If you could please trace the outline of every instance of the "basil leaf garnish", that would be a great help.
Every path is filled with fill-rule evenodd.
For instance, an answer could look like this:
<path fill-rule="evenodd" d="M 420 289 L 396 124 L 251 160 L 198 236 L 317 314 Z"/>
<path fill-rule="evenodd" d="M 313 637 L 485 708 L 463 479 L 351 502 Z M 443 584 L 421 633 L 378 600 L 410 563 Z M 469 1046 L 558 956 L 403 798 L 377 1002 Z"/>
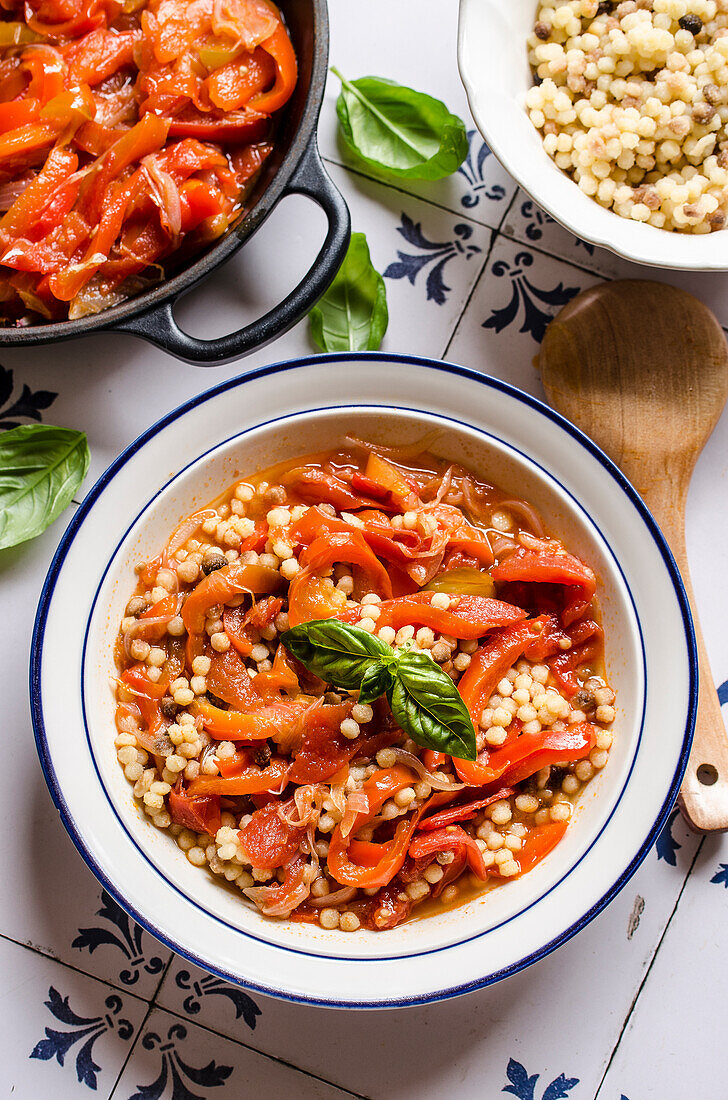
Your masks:
<path fill-rule="evenodd" d="M 359 702 L 368 704 L 386 693 L 395 719 L 404 731 L 418 744 L 467 760 L 476 760 L 476 735 L 467 707 L 453 682 L 428 654 L 405 649 L 396 650 L 372 634 L 334 619 L 325 619 L 301 624 L 281 634 L 281 642 L 310 671 L 337 687 L 359 692 Z"/>
<path fill-rule="evenodd" d="M 347 690 L 358 690 L 365 674 L 369 668 L 379 666 L 382 660 L 393 660 L 394 652 L 389 645 L 362 629 L 342 623 L 335 619 L 322 619 L 300 624 L 283 633 L 280 638 L 286 648 L 311 672 L 330 683 Z"/>
<path fill-rule="evenodd" d="M 390 665 L 374 664 L 367 670 L 362 679 L 359 691 L 359 702 L 363 704 L 371 703 L 381 696 L 386 694 L 393 684 L 394 667 Z"/>
<path fill-rule="evenodd" d="M 39 535 L 67 506 L 86 475 L 89 463 L 89 453 L 86 435 L 80 431 L 44 425 L 23 425 L 0 434 L 0 549 L 16 545 Z"/>
<path fill-rule="evenodd" d="M 353 233 L 345 258 L 330 287 L 310 312 L 311 337 L 323 351 L 332 352 L 377 350 L 381 345 L 388 323 L 388 313 L 385 284 L 382 276 L 372 265 L 366 237 L 363 233 Z"/>
<path fill-rule="evenodd" d="M 451 113 L 443 102 L 423 93 L 384 78 L 368 76 L 352 81 L 346 80 L 337 69 L 331 71 L 341 80 L 342 89 L 337 101 L 337 112 L 344 141 L 359 158 L 377 171 L 390 177 L 432 180 L 443 178 L 455 172 L 469 153 L 465 124 L 459 117 Z"/>
<path fill-rule="evenodd" d="M 419 744 L 464 760 L 475 760 L 477 755 L 475 731 L 467 707 L 453 682 L 427 654 L 415 652 L 405 652 L 398 659 L 394 684 L 388 695 L 393 716 L 400 726 Z"/>

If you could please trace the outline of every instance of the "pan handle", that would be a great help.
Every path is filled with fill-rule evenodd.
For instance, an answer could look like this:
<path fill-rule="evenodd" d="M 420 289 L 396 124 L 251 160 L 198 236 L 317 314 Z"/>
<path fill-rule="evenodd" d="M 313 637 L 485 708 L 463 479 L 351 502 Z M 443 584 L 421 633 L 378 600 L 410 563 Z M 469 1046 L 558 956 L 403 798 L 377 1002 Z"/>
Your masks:
<path fill-rule="evenodd" d="M 181 360 L 200 366 L 220 365 L 238 358 L 268 343 L 289 329 L 305 315 L 330 285 L 344 258 L 350 239 L 350 215 L 346 203 L 324 168 L 314 134 L 283 194 L 299 194 L 311 197 L 323 210 L 329 223 L 326 238 L 309 271 L 285 299 L 263 316 L 240 329 L 225 336 L 209 340 L 195 338 L 182 330 L 176 323 L 173 313 L 174 300 L 165 302 L 114 327 L 113 331 L 131 333 L 141 337 Z"/>

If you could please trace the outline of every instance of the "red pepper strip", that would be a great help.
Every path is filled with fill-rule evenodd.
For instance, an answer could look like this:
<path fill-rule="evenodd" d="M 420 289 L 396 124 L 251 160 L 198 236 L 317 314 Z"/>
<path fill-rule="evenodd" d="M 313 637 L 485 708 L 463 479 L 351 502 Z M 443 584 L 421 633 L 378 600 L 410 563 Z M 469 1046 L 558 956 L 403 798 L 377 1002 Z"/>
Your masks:
<path fill-rule="evenodd" d="M 64 49 L 65 59 L 69 68 L 69 74 L 74 84 L 85 84 L 93 87 L 110 77 L 119 69 L 132 63 L 134 47 L 140 37 L 140 31 L 116 33 L 103 29 L 97 29 L 72 43 Z"/>
<path fill-rule="evenodd" d="M 212 573 L 199 583 L 186 599 L 182 611 L 183 622 L 189 634 L 200 634 L 204 629 L 206 613 L 213 606 L 224 603 L 233 597 L 245 593 L 268 594 L 282 586 L 283 579 L 278 571 L 259 565 L 244 565 L 236 561 Z"/>
<path fill-rule="evenodd" d="M 342 836 L 341 826 L 337 825 L 331 837 L 327 859 L 329 874 L 340 884 L 368 888 L 384 886 L 397 874 L 407 856 L 407 845 L 421 813 L 422 809 L 409 821 L 402 822 L 398 825 L 393 840 L 380 846 L 380 859 L 377 865 L 369 868 L 357 866 L 349 857 L 349 847 L 355 832 L 375 816 L 385 801 L 398 790 L 415 782 L 415 775 L 406 767 L 396 766 L 389 769 L 379 770 L 364 783 L 363 787 L 368 799 L 368 810 L 359 812 L 355 817 L 352 829 L 347 837 Z"/>
<path fill-rule="evenodd" d="M 565 586 L 565 600 L 561 618 L 564 625 L 568 626 L 582 616 L 593 598 L 596 588 L 596 579 L 592 570 L 583 562 L 572 555 L 522 549 L 518 550 L 492 569 L 491 574 L 495 582 L 509 582 L 544 583 Z"/>
<path fill-rule="evenodd" d="M 513 854 L 513 858 L 518 862 L 521 875 L 527 872 L 550 853 L 566 832 L 569 821 L 560 821 L 537 827 L 530 831 L 522 848 L 517 852 Z M 491 868 L 491 873 L 499 875 L 498 866 L 496 865 Z"/>
<path fill-rule="evenodd" d="M 238 834 L 240 841 L 254 868 L 274 869 L 286 865 L 297 852 L 307 829 L 290 825 L 281 815 L 279 811 L 297 814 L 295 802 L 291 799 L 285 803 L 272 803 L 254 812 L 251 820 Z"/>
<path fill-rule="evenodd" d="M 263 551 L 269 532 L 269 526 L 266 520 L 259 520 L 255 522 L 255 528 L 254 533 L 243 540 L 240 547 L 240 552 L 254 551 L 260 553 Z"/>
<path fill-rule="evenodd" d="M 273 703 L 248 713 L 220 709 L 207 702 L 197 699 L 194 705 L 194 712 L 202 718 L 203 727 L 216 739 L 236 741 L 246 741 L 264 740 L 270 737 L 285 738 L 293 733 L 310 703 L 284 702 Z"/>
<path fill-rule="evenodd" d="M 431 771 L 435 770 L 448 761 L 449 757 L 444 753 L 426 748 L 423 753 L 423 762 L 426 768 Z"/>
<path fill-rule="evenodd" d="M 40 110 L 40 101 L 35 98 L 28 98 L 0 104 L 0 132 L 4 133 L 37 120 Z"/>
<path fill-rule="evenodd" d="M 236 797 L 279 789 L 287 776 L 288 762 L 283 758 L 273 758 L 266 768 L 251 767 L 237 776 L 219 777 L 201 775 L 191 781 L 189 788 L 190 794 L 195 796 L 218 795 L 229 797 Z"/>
<path fill-rule="evenodd" d="M 442 828 L 434 832 L 418 835 L 409 846 L 409 854 L 411 858 L 416 860 L 439 852 L 452 851 L 461 857 L 464 855 L 472 872 L 483 881 L 487 879 L 489 873 L 483 862 L 482 854 L 475 840 L 459 826 L 453 825 L 446 828 Z"/>
<path fill-rule="evenodd" d="M 173 822 L 199 833 L 207 833 L 214 837 L 221 825 L 220 799 L 218 795 L 195 795 L 189 790 L 184 790 L 181 779 L 177 786 L 168 793 L 168 808 Z"/>
<path fill-rule="evenodd" d="M 352 511 L 361 508 L 379 508 L 381 504 L 353 493 L 348 483 L 335 475 L 314 467 L 297 467 L 281 475 L 281 482 L 291 493 L 314 503 L 328 503 L 341 510 Z"/>
<path fill-rule="evenodd" d="M 582 619 L 574 625 L 571 631 L 571 637 L 573 644 L 571 649 L 548 660 L 548 665 L 564 693 L 570 698 L 579 690 L 580 684 L 576 674 L 576 669 L 601 655 L 602 649 L 603 630 L 598 624 L 591 620 Z"/>
<path fill-rule="evenodd" d="M 121 675 L 120 679 L 137 693 L 155 699 L 161 699 L 167 694 L 168 682 L 165 677 L 156 682 L 149 680 L 146 674 L 146 666 L 142 664 L 136 664 L 126 669 Z"/>
<path fill-rule="evenodd" d="M 216 107 L 225 112 L 237 110 L 247 105 L 255 95 L 261 96 L 266 88 L 274 84 L 278 74 L 275 61 L 263 47 L 258 47 L 250 54 L 244 54 L 220 66 L 212 72 L 205 82 L 209 98 Z M 270 113 L 263 110 L 257 113 Z"/>
<path fill-rule="evenodd" d="M 67 149 L 55 148 L 50 153 L 42 169 L 9 208 L 0 221 L 0 233 L 29 235 L 34 225 L 43 213 L 54 193 L 76 170 L 78 163 L 78 157 Z"/>
<path fill-rule="evenodd" d="M 341 768 L 361 752 L 359 739 L 348 740 L 340 731 L 341 722 L 350 715 L 351 703 L 338 706 L 321 706 L 312 710 L 306 721 L 302 744 L 295 753 L 289 774 L 290 780 L 298 784 L 323 782 L 332 779 Z"/>
<path fill-rule="evenodd" d="M 422 592 L 380 603 L 380 613 L 377 623 L 378 628 L 389 626 L 396 630 L 407 624 L 426 626 L 459 639 L 475 640 L 481 637 L 488 631 L 518 622 L 526 617 L 526 612 L 510 604 L 486 597 L 465 595 L 460 597 L 457 606 L 448 611 L 431 605 L 434 593 Z M 363 616 L 367 610 L 359 607 L 340 613 L 337 617 L 347 622 Z"/>
<path fill-rule="evenodd" d="M 251 110 L 243 110 L 217 118 L 191 111 L 180 117 L 175 117 L 170 121 L 168 134 L 170 138 L 192 138 L 224 144 L 228 143 L 237 145 L 242 143 L 263 141 L 268 134 L 270 125 L 268 117 Z M 157 117 L 143 114 L 144 105 L 139 109 L 144 117 Z"/>
<path fill-rule="evenodd" d="M 587 756 L 596 743 L 596 730 L 590 723 L 584 722 L 563 730 L 542 730 L 537 734 L 522 734 L 513 741 L 491 752 L 481 761 L 471 763 L 454 759 L 456 769 L 464 782 L 473 782 L 472 775 L 476 773 L 479 782 L 484 785 L 498 781 L 507 786 L 515 786 L 548 765 L 563 765 Z"/>
<path fill-rule="evenodd" d="M 421 822 L 419 827 L 421 831 L 429 831 L 449 826 L 456 822 L 472 819 L 478 811 L 499 800 L 508 798 L 513 792 L 513 787 L 504 787 L 495 793 L 436 813 Z"/>
<path fill-rule="evenodd" d="M 166 624 L 145 625 L 145 620 L 174 616 L 176 612 L 178 596 L 171 594 L 149 607 L 139 618 L 136 636 L 148 641 L 160 641 L 166 634 Z"/>
<path fill-rule="evenodd" d="M 529 643 L 537 637 L 543 626 L 542 618 L 515 623 L 491 635 L 473 655 L 469 666 L 458 683 L 458 688 L 477 728 L 482 712 L 500 680 L 522 654 Z"/>
<path fill-rule="evenodd" d="M 231 648 L 224 653 L 212 653 L 210 670 L 207 675 L 207 688 L 216 696 L 238 710 L 246 710 L 260 704 L 260 698 L 243 660 L 235 649 Z"/>
<path fill-rule="evenodd" d="M 186 234 L 198 227 L 202 222 L 223 212 L 223 208 L 219 197 L 211 192 L 207 184 L 199 180 L 192 179 L 184 182 L 179 189 L 179 193 L 181 209 L 181 231 Z M 241 545 L 241 550 L 249 540 L 245 539 Z"/>
<path fill-rule="evenodd" d="M 254 604 L 246 611 L 242 607 L 226 608 L 223 615 L 223 619 L 225 631 L 236 650 L 243 656 L 248 656 L 255 643 L 251 635 L 253 629 L 257 630 L 272 623 L 282 607 L 284 601 L 280 598 L 268 597 Z"/>
<path fill-rule="evenodd" d="M 138 123 L 119 137 L 110 148 L 94 165 L 92 170 L 83 182 L 81 190 L 82 212 L 91 225 L 98 222 L 111 181 L 119 177 L 128 166 L 139 161 L 146 155 L 159 151 L 164 145 L 167 139 L 169 128 L 169 120 L 150 114 L 142 117 Z"/>

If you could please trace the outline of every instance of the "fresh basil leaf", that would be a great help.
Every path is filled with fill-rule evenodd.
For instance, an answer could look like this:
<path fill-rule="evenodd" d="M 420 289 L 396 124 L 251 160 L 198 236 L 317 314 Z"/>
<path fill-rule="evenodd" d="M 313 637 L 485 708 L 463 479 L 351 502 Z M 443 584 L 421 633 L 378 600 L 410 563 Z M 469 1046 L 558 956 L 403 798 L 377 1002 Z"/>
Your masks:
<path fill-rule="evenodd" d="M 396 676 L 388 697 L 394 718 L 405 732 L 418 744 L 466 760 L 475 760 L 477 755 L 475 731 L 467 707 L 453 682 L 427 654 L 415 652 L 402 652 L 395 667 Z"/>
<path fill-rule="evenodd" d="M 65 509 L 85 477 L 89 463 L 89 453 L 86 435 L 80 431 L 44 425 L 24 425 L 0 434 L 0 549 L 16 545 L 37 536 Z"/>
<path fill-rule="evenodd" d="M 311 336 L 322 350 L 330 352 L 378 350 L 388 325 L 388 313 L 385 284 L 381 275 L 372 265 L 366 237 L 363 233 L 353 233 L 345 258 L 331 285 L 310 313 Z"/>
<path fill-rule="evenodd" d="M 335 619 L 322 619 L 300 624 L 283 633 L 280 639 L 283 644 L 307 669 L 328 682 L 347 690 L 358 690 L 368 670 L 381 664 L 391 662 L 395 659 L 394 651 L 388 644 L 364 630 L 341 622 Z"/>
<path fill-rule="evenodd" d="M 343 137 L 346 143 L 365 163 L 384 174 L 400 178 L 434 180 L 446 177 L 455 172 L 468 154 L 468 141 L 464 122 L 449 111 L 444 103 L 426 94 L 383 78 L 369 76 L 352 81 L 347 81 L 336 68 L 331 71 L 341 80 L 342 89 L 337 101 L 337 112 Z"/>
<path fill-rule="evenodd" d="M 365 673 L 360 683 L 358 702 L 362 704 L 371 703 L 388 692 L 392 686 L 396 665 L 390 666 L 383 664 L 372 664 Z"/>

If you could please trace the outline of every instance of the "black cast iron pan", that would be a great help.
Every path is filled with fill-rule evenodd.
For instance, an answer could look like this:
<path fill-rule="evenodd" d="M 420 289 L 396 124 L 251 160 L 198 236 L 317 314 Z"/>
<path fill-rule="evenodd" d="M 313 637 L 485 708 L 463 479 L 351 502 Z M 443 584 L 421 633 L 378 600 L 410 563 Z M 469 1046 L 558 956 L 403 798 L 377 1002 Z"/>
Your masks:
<path fill-rule="evenodd" d="M 15 328 L 0 328 L 0 346 L 12 347 L 48 344 L 100 331 L 136 334 L 180 359 L 204 367 L 232 361 L 270 342 L 301 319 L 329 286 L 344 257 L 350 237 L 350 217 L 346 204 L 324 169 L 316 144 L 316 129 L 324 92 L 328 60 L 329 34 L 327 0 L 277 0 L 287 22 L 298 59 L 299 75 L 296 89 L 285 109 L 277 132 L 275 149 L 265 164 L 247 211 L 222 239 L 160 285 L 103 312 L 81 319 Z M 232 255 L 252 236 L 281 198 L 294 193 L 309 196 L 324 210 L 328 223 L 327 236 L 311 268 L 294 290 L 261 318 L 232 333 L 213 340 L 196 339 L 179 328 L 173 316 L 174 303 Z"/>

